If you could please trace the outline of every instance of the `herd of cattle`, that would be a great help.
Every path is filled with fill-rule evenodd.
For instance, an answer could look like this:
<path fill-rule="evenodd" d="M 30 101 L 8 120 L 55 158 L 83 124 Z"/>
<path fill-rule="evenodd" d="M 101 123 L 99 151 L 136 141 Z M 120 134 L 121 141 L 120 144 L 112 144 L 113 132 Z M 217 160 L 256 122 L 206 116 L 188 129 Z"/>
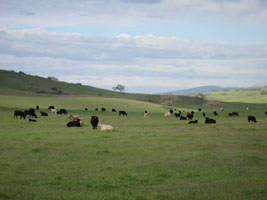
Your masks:
<path fill-rule="evenodd" d="M 175 112 L 176 109 L 172 109 L 167 112 L 163 115 L 166 117 L 173 115 L 181 120 L 191 120 L 187 123 L 190 124 L 197 124 L 199 120 L 193 120 L 195 112 L 193 111 L 185 113 L 185 117 L 182 112 L 182 111 Z M 27 119 L 31 122 L 36 122 L 37 116 L 35 110 L 39 110 L 39 106 L 36 106 L 36 109 L 32 108 L 23 111 L 17 110 L 14 111 L 14 118 L 15 118 L 19 117 L 24 119 L 28 116 L 31 118 Z M 97 116 L 91 116 L 91 120 L 90 121 L 93 129 L 97 129 L 98 125 L 100 128 L 100 130 L 111 130 L 114 128 L 110 125 L 102 124 L 99 120 Z M 81 127 L 82 123 L 82 117 L 78 115 L 69 115 L 69 117 L 70 121 L 67 123 L 67 127 Z M 67 115 L 68 113 L 66 109 L 59 109 L 58 112 L 54 106 L 49 106 L 48 109 L 50 110 L 51 114 L 62 114 Z M 202 114 L 205 119 L 205 124 L 216 124 L 216 120 L 211 118 L 207 117 L 205 112 L 202 112 L 202 111 L 201 107 L 197 110 L 202 113 Z M 256 123 L 257 121 L 255 116 L 248 116 L 248 122 L 254 122 Z M 239 117 L 239 113 L 237 112 L 232 112 L 227 115 L 230 117 Z M 127 116 L 127 112 L 122 110 L 117 113 L 120 115 Z M 40 112 L 41 116 L 48 116 L 48 113 L 41 111 Z M 149 113 L 145 110 L 144 113 L 144 117 L 148 117 Z M 218 112 L 214 111 L 213 112 L 214 117 L 219 116 Z M 101 108 L 102 113 L 103 112 L 107 111 L 106 110 L 105 108 Z M 114 112 L 117 112 L 115 108 L 110 111 Z M 95 111 L 99 111 L 100 109 L 96 108 L 95 107 Z M 88 111 L 88 108 L 85 108 L 85 111 Z M 222 111 L 225 109 L 221 108 L 220 110 Z M 266 110 L 265 115 L 267 115 L 267 111 Z"/>

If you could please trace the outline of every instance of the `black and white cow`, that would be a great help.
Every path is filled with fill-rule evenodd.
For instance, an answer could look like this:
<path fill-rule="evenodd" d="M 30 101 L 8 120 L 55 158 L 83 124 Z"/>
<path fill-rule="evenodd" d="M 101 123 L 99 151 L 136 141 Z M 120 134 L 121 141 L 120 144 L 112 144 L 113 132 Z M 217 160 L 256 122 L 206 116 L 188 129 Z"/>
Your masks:
<path fill-rule="evenodd" d="M 256 124 L 257 120 L 256 122 L 256 117 L 254 116 L 248 116 L 248 122 L 255 122 Z"/>

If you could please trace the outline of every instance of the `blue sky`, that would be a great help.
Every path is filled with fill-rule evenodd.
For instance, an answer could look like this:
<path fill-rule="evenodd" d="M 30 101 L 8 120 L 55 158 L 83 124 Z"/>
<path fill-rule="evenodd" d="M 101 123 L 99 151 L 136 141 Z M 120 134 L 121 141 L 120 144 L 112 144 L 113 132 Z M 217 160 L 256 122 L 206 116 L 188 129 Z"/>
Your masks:
<path fill-rule="evenodd" d="M 53 1 L 13 0 L 0 0 L 0 69 L 23 71 L 30 74 L 44 76 L 55 76 L 64 81 L 84 84 L 101 88 L 110 89 L 115 85 L 124 84 L 127 92 L 156 93 L 207 85 L 248 87 L 257 85 L 267 85 L 266 79 L 267 71 L 267 3 L 263 0 L 124 0 L 57 0 Z"/>

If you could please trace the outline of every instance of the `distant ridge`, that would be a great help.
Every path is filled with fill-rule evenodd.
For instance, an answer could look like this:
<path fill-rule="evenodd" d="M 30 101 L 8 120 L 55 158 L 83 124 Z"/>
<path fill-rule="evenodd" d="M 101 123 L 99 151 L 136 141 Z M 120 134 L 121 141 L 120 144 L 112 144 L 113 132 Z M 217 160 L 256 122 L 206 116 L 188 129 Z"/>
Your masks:
<path fill-rule="evenodd" d="M 229 89 L 227 90 L 235 89 L 239 89 L 236 87 L 228 87 L 212 86 L 202 86 L 198 87 L 188 89 L 180 90 L 179 90 L 168 92 L 171 93 L 174 95 L 186 95 L 191 94 L 206 93 L 211 92 L 215 90 L 224 90 Z"/>

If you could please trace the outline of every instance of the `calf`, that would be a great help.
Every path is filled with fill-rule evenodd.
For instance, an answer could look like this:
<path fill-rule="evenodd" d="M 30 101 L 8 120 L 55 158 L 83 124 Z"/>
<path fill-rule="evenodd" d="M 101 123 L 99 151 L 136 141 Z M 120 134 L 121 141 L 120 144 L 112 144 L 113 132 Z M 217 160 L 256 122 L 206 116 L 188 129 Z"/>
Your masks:
<path fill-rule="evenodd" d="M 78 121 L 71 121 L 67 123 L 67 127 L 81 127 L 81 123 L 80 120 L 76 120 Z"/>
<path fill-rule="evenodd" d="M 57 112 L 57 110 L 55 109 L 51 109 L 51 113 L 54 114 L 58 113 Z"/>
<path fill-rule="evenodd" d="M 97 129 L 98 124 L 99 120 L 97 116 L 91 116 L 91 120 L 90 121 L 93 129 Z"/>
<path fill-rule="evenodd" d="M 193 110 L 191 113 L 187 112 L 187 117 L 190 121 L 191 119 L 192 121 L 194 114 Z"/>
<path fill-rule="evenodd" d="M 216 124 L 216 120 L 206 117 L 205 120 L 205 124 L 212 124 L 212 123 Z"/>
<path fill-rule="evenodd" d="M 127 113 L 124 111 L 119 111 L 119 115 L 122 115 L 127 116 Z"/>
<path fill-rule="evenodd" d="M 256 124 L 257 120 L 256 122 L 256 117 L 254 116 L 248 116 L 248 122 L 255 122 Z"/>
<path fill-rule="evenodd" d="M 233 116 L 239 116 L 239 113 L 237 112 L 232 112 Z"/>
<path fill-rule="evenodd" d="M 198 120 L 193 120 L 195 121 L 189 121 L 188 124 L 197 124 L 198 122 Z"/>
<path fill-rule="evenodd" d="M 17 119 L 17 116 L 20 116 L 20 119 L 23 118 L 25 119 L 25 113 L 23 111 L 15 110 L 14 113 L 14 119 L 16 117 Z"/>
<path fill-rule="evenodd" d="M 58 114 L 62 114 L 67 115 L 67 110 L 65 109 L 61 109 L 56 113 Z"/>
<path fill-rule="evenodd" d="M 204 112 L 202 113 L 203 117 L 206 117 L 206 113 Z"/>
<path fill-rule="evenodd" d="M 47 116 L 49 115 L 45 112 L 41 112 L 43 111 L 39 112 L 41 113 L 41 116 Z"/>
<path fill-rule="evenodd" d="M 169 112 L 167 112 L 163 115 L 166 117 L 171 115 L 171 113 Z"/>

